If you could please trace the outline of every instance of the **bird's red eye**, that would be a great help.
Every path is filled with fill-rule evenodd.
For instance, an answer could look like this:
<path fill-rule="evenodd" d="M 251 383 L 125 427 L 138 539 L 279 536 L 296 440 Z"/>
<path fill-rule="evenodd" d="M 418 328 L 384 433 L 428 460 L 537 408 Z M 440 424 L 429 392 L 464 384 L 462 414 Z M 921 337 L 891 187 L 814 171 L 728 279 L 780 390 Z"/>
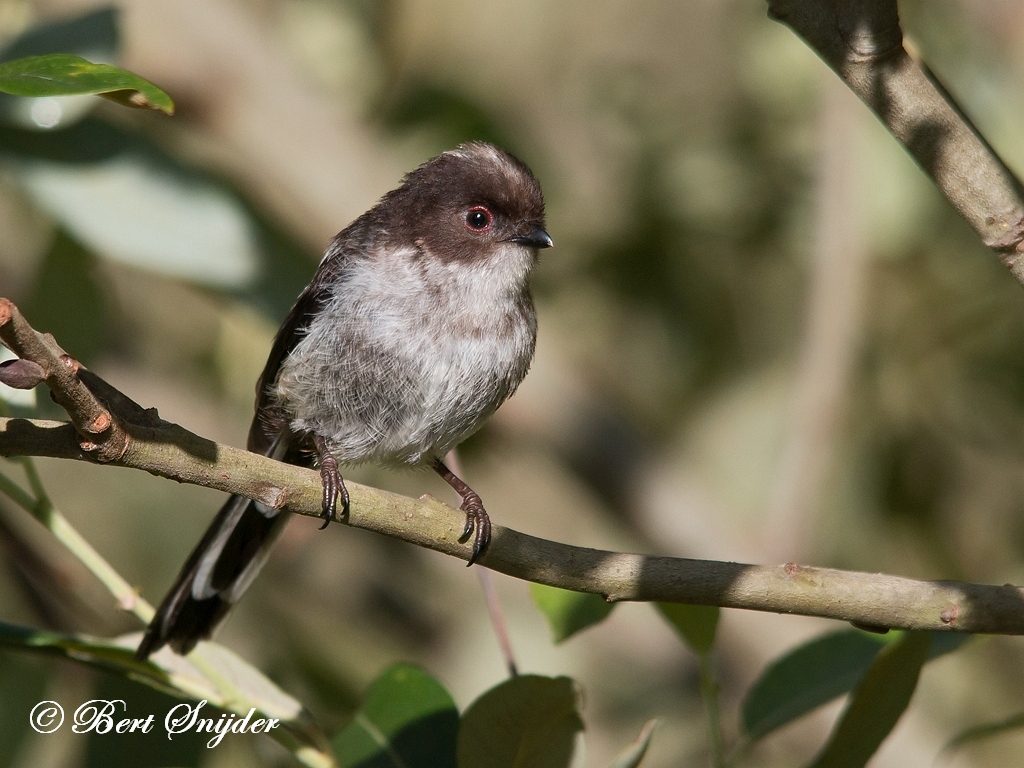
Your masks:
<path fill-rule="evenodd" d="M 490 211 L 486 208 L 482 206 L 475 206 L 467 211 L 465 218 L 466 225 L 471 231 L 482 232 L 488 230 L 491 226 L 493 221 L 493 217 Z"/>

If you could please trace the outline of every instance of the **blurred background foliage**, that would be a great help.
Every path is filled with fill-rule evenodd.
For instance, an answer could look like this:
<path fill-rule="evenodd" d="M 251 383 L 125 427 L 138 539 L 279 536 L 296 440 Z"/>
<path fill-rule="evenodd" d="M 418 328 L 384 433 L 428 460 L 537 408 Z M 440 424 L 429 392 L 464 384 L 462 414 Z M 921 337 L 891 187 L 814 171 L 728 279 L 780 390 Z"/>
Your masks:
<path fill-rule="evenodd" d="M 536 363 L 519 393 L 463 451 L 467 475 L 497 521 L 537 535 L 583 545 L 755 562 L 801 562 L 922 577 L 1022 583 L 1024 574 L 1024 293 L 888 135 L 795 36 L 768 19 L 760 0 L 489 2 L 454 0 L 125 0 L 115 7 L 86 0 L 0 0 L 0 60 L 58 51 L 123 65 L 167 89 L 179 105 L 176 118 L 124 110 L 88 97 L 0 99 L 0 293 L 17 301 L 32 323 L 137 401 L 209 438 L 243 446 L 256 380 L 278 323 L 310 276 L 327 240 L 421 161 L 465 139 L 495 140 L 529 162 L 545 187 L 555 250 L 545 252 L 535 285 L 541 327 Z M 219 636 L 309 706 L 330 733 L 344 726 L 368 683 L 395 661 L 415 661 L 445 683 L 461 709 L 506 674 L 475 575 L 458 562 L 362 532 L 295 520 L 259 579 Z M 523 584 L 496 576 L 520 670 L 576 678 L 584 693 L 589 761 L 601 766 L 654 715 L 663 718 L 645 766 L 707 764 L 697 664 L 648 605 L 619 605 L 607 620 L 557 647 Z M 220 502 L 219 494 L 125 471 L 40 461 L 56 505 L 149 600 L 158 601 Z M 977 0 L 909 0 L 900 5 L 909 37 L 1012 168 L 1024 171 L 1024 6 Z M 872 765 L 929 766 L 947 737 L 967 726 L 1021 710 L 1024 652 L 1019 640 L 994 637 L 927 666 L 913 708 Z M 107 634 L 134 629 L 77 563 L 9 506 L 0 505 L 0 616 L 34 626 Z M 722 616 L 716 655 L 726 726 L 735 728 L 741 694 L 773 657 L 833 626 L 824 621 L 729 612 Z M 149 712 L 167 710 L 155 694 L 60 663 L 1 654 L 0 743 L 12 712 L 41 697 L 83 700 L 113 691 Z M 99 740 L 56 736 L 14 738 L 0 766 L 116 764 Z M 754 754 L 755 765 L 789 766 L 812 756 L 837 711 L 834 706 L 779 732 Z M 182 743 L 179 762 L 213 767 L 285 760 L 272 741 L 234 737 L 213 751 Z M 1019 764 L 1024 735 L 1009 735 L 965 749 L 951 762 L 959 767 Z M 437 478 L 362 468 L 352 478 L 414 495 L 448 496 Z"/>

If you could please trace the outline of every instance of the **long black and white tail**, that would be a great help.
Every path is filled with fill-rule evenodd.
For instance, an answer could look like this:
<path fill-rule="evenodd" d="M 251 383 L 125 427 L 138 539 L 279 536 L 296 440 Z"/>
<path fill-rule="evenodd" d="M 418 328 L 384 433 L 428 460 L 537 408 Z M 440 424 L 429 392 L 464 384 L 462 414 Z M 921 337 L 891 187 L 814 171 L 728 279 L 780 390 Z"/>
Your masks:
<path fill-rule="evenodd" d="M 232 495 L 221 509 L 209 528 L 184 565 L 173 587 L 164 599 L 136 651 L 136 657 L 143 660 L 166 644 L 182 655 L 191 651 L 199 640 L 208 638 L 229 610 L 253 580 L 265 561 L 271 545 L 283 529 L 288 514 L 238 495 Z"/>
<path fill-rule="evenodd" d="M 208 637 L 255 577 L 266 558 L 272 544 L 283 528 L 287 514 L 233 494 L 225 504 L 183 567 L 174 586 L 159 607 L 136 652 L 137 658 L 143 660 L 168 643 L 179 654 L 187 654 L 200 640 Z M 282 361 L 304 335 L 310 319 L 320 310 L 329 296 L 328 286 L 341 260 L 340 255 L 329 251 L 310 284 L 302 293 L 279 330 L 256 388 L 256 408 L 247 443 L 247 450 L 290 463 L 306 465 L 310 462 L 288 430 L 288 419 L 276 409 L 270 390 Z"/>

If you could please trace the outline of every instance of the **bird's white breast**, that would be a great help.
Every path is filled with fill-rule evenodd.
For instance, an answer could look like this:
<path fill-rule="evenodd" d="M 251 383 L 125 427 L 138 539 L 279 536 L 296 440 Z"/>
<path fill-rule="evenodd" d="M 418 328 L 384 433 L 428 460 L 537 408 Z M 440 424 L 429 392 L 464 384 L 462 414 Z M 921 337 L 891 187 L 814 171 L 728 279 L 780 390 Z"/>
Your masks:
<path fill-rule="evenodd" d="M 470 262 L 446 262 L 414 249 L 383 252 L 371 258 L 354 260 L 345 270 L 330 301 L 283 364 L 275 393 L 292 420 L 293 429 L 321 433 L 342 462 L 373 460 L 414 465 L 440 457 L 474 431 L 514 391 L 530 367 L 537 324 L 528 291 L 529 272 L 535 259 L 531 250 L 509 243 L 483 259 Z"/>

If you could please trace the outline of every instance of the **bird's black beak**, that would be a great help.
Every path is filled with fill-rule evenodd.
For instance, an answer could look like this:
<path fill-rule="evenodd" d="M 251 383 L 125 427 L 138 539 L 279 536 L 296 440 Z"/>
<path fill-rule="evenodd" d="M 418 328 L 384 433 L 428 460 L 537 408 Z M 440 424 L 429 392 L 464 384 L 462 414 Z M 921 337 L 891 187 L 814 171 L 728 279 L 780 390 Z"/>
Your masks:
<path fill-rule="evenodd" d="M 508 241 L 538 249 L 548 248 L 553 246 L 553 241 L 546 231 L 540 227 L 536 227 L 526 234 L 512 237 Z"/>

